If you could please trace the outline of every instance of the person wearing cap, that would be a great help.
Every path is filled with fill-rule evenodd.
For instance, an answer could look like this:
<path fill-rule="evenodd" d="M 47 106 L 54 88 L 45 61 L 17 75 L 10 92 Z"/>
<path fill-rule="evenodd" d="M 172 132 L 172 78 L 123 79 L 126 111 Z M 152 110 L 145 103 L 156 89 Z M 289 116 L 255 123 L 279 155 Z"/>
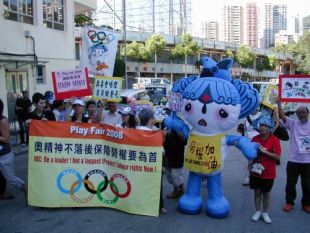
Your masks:
<path fill-rule="evenodd" d="M 272 134 L 274 127 L 275 123 L 271 117 L 266 115 L 261 115 L 258 121 L 259 134 L 253 137 L 252 141 L 257 143 L 259 147 L 259 151 L 258 151 L 257 156 L 253 161 L 250 173 L 250 188 L 254 190 L 254 200 L 256 211 L 252 217 L 252 221 L 256 222 L 262 217 L 265 223 L 270 224 L 271 220 L 268 214 L 268 211 L 270 207 L 271 191 L 274 181 L 276 177 L 276 161 L 278 161 L 281 155 L 281 149 L 280 142 L 278 138 Z"/>
<path fill-rule="evenodd" d="M 110 101 L 106 104 L 108 104 L 108 111 L 104 111 L 102 114 L 102 117 L 100 123 L 103 124 L 108 124 L 114 126 L 121 124 L 122 124 L 122 120 L 121 115 L 117 112 L 118 106 L 116 102 L 110 102 Z"/>
<path fill-rule="evenodd" d="M 25 125 L 25 120 L 26 122 L 28 114 L 31 110 L 31 108 L 32 104 L 30 99 L 29 98 L 29 94 L 27 90 L 24 90 L 22 93 L 22 97 L 16 100 L 15 113 L 16 114 L 19 126 L 19 130 L 21 143 L 22 147 L 25 147 L 28 142 L 26 141 L 28 137 L 27 138 L 27 133 Z M 26 138 L 25 136 L 26 133 Z"/>
<path fill-rule="evenodd" d="M 34 93 L 32 97 L 32 102 L 35 107 L 35 109 L 31 112 L 28 115 L 26 122 L 27 130 L 29 130 L 29 124 L 31 123 L 32 119 L 36 120 L 51 121 L 56 121 L 54 113 L 46 109 L 46 101 L 44 95 L 40 93 Z"/>
<path fill-rule="evenodd" d="M 158 130 L 158 128 L 154 126 L 155 122 L 155 118 L 154 113 L 150 108 L 143 108 L 139 113 L 139 115 L 140 125 L 136 127 L 138 128 L 136 129 L 150 131 L 154 131 Z M 160 200 L 160 213 L 163 214 L 167 213 L 166 209 L 164 207 L 164 202 L 162 190 L 162 179 L 161 181 Z"/>
<path fill-rule="evenodd" d="M 286 191 L 286 203 L 283 207 L 283 209 L 286 213 L 292 211 L 297 193 L 296 192 L 296 185 L 300 175 L 301 180 L 302 196 L 301 202 L 303 210 L 307 213 L 310 213 L 310 152 L 309 145 L 310 133 L 309 110 L 306 106 L 299 106 L 296 111 L 297 119 L 293 119 L 286 116 L 282 108 L 279 98 L 277 101 L 280 119 L 282 119 L 284 127 L 290 131 L 290 141 L 287 154 L 288 160 L 286 169 L 287 175 L 287 179 L 285 191 Z"/>
<path fill-rule="evenodd" d="M 135 114 L 132 110 L 132 108 L 128 106 L 123 109 L 119 111 L 119 115 L 120 113 L 122 118 L 122 122 L 123 123 L 116 125 L 116 127 L 123 128 L 136 128 L 137 122 L 136 124 Z"/>
<path fill-rule="evenodd" d="M 84 101 L 80 99 L 76 99 L 73 103 L 72 107 L 74 112 L 72 116 L 71 117 L 71 122 L 87 123 L 91 123 L 92 122 L 91 119 L 90 119 L 84 115 L 84 105 L 85 107 Z"/>

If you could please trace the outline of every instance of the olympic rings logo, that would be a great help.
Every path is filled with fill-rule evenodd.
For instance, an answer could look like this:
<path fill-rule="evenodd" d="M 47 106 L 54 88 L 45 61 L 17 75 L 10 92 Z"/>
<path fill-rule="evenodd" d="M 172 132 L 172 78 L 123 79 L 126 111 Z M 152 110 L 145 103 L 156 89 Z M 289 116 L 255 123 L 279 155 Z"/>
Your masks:
<path fill-rule="evenodd" d="M 59 174 L 57 178 L 57 186 L 60 191 L 65 194 L 70 196 L 75 202 L 80 203 L 86 203 L 93 199 L 94 196 L 96 195 L 100 201 L 106 204 L 113 204 L 117 202 L 121 198 L 127 198 L 131 192 L 131 184 L 128 178 L 121 174 L 113 174 L 109 181 L 108 177 L 104 171 L 97 169 L 91 171 L 87 173 L 83 179 L 79 172 L 73 169 L 66 169 Z M 70 189 L 65 189 L 62 184 L 62 180 L 64 176 L 69 174 L 73 174 L 72 175 L 76 176 L 77 180 L 72 183 Z M 118 188 L 114 182 L 116 179 L 120 179 L 124 181 L 127 187 L 126 192 L 120 193 Z M 80 199 L 74 194 L 79 191 L 83 183 L 85 189 L 90 193 L 86 198 Z M 94 185 L 89 179 L 93 174 L 98 174 L 102 176 L 103 180 L 99 183 L 96 189 Z M 108 185 L 109 185 L 111 191 L 115 196 L 111 201 L 103 197 L 101 194 L 103 192 L 107 189 Z"/>
<path fill-rule="evenodd" d="M 103 31 L 96 32 L 95 30 L 89 30 L 87 33 L 88 36 L 93 43 L 98 43 L 98 42 L 103 44 L 107 44 L 111 42 L 115 39 L 115 36 L 112 34 L 107 34 Z"/>

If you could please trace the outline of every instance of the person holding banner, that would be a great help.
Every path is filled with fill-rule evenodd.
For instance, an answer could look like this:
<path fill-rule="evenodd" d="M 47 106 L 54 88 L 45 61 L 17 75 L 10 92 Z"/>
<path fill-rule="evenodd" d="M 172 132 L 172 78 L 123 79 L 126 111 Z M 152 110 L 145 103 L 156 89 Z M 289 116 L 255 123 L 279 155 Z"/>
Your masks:
<path fill-rule="evenodd" d="M 26 125 L 29 131 L 29 127 L 28 127 L 31 122 L 32 119 L 37 120 L 54 121 L 56 120 L 55 117 L 54 113 L 46 109 L 46 101 L 44 95 L 40 93 L 34 93 L 32 97 L 32 102 L 35 107 L 35 109 L 31 112 L 29 114 L 26 121 Z"/>
<path fill-rule="evenodd" d="M 116 127 L 123 128 L 136 128 L 137 122 L 136 124 L 135 114 L 132 110 L 132 108 L 128 106 L 129 107 L 126 107 L 122 110 L 119 111 L 122 117 L 122 124 L 116 125 Z"/>
<path fill-rule="evenodd" d="M 64 107 L 64 101 L 62 100 L 54 100 L 53 103 L 53 111 L 56 121 L 63 122 L 65 121 L 65 115 L 66 111 Z"/>
<path fill-rule="evenodd" d="M 73 115 L 71 116 L 71 120 L 72 122 L 85 123 L 91 123 L 92 121 L 92 120 L 85 116 L 84 113 L 84 105 L 85 107 L 84 101 L 80 99 L 76 99 L 73 104 L 72 106 L 74 111 Z"/>
<path fill-rule="evenodd" d="M 144 108 L 139 112 L 139 116 L 140 124 L 141 125 L 137 126 L 137 129 L 149 131 L 153 131 L 158 130 L 154 125 L 156 121 L 155 120 L 154 112 L 149 108 Z M 160 213 L 163 214 L 167 213 L 166 209 L 164 207 L 164 203 L 162 189 L 162 179 L 161 181 L 160 200 Z"/>
<path fill-rule="evenodd" d="M 296 186 L 299 176 L 301 177 L 302 197 L 301 204 L 302 202 L 302 207 L 305 212 L 310 213 L 310 145 L 310 130 L 309 113 L 309 109 L 305 106 L 299 106 L 296 111 L 296 114 L 299 120 L 292 119 L 286 116 L 282 108 L 279 98 L 277 101 L 279 113 L 280 118 L 282 119 L 285 127 L 290 130 L 290 142 L 287 155 L 288 155 L 288 160 L 286 169 L 287 173 L 286 194 L 286 203 L 283 208 L 284 212 L 289 212 L 293 209 L 294 203 L 296 196 Z"/>
<path fill-rule="evenodd" d="M 0 98 L 0 171 L 3 175 L 4 176 L 6 181 L 10 184 L 21 190 L 24 194 L 27 202 L 27 191 L 26 186 L 24 181 L 15 175 L 14 166 L 14 155 L 11 148 L 10 143 L 9 122 L 7 118 L 8 117 L 3 116 L 4 105 L 2 100 Z"/>
<path fill-rule="evenodd" d="M 122 124 L 122 120 L 121 115 L 117 112 L 118 106 L 116 102 L 113 102 L 109 101 L 108 104 L 108 111 L 105 111 L 102 113 L 102 117 L 100 123 L 103 124 L 108 124 L 114 126 L 121 124 Z"/>
<path fill-rule="evenodd" d="M 99 115 L 96 110 L 96 105 L 95 101 L 91 100 L 89 100 L 88 102 L 87 100 L 86 107 L 87 113 L 86 117 L 88 117 L 91 121 L 91 123 L 99 123 L 100 119 L 99 121 L 99 116 L 97 115 Z"/>

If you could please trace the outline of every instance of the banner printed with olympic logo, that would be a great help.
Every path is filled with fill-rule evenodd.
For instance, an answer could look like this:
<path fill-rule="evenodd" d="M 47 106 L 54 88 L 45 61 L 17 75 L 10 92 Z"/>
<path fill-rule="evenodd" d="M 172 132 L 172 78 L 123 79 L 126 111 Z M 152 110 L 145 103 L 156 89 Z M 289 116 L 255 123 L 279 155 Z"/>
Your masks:
<path fill-rule="evenodd" d="M 29 156 L 28 193 L 28 202 L 30 206 L 49 207 L 108 207 L 124 211 L 129 213 L 152 216 L 158 216 L 162 157 L 162 131 L 155 132 L 130 129 L 121 129 L 106 125 L 102 126 L 98 124 L 76 124 L 68 122 L 63 123 L 55 122 L 32 121 L 30 129 Z"/>
<path fill-rule="evenodd" d="M 113 204 L 118 201 L 119 198 L 124 198 L 128 197 L 131 191 L 131 184 L 127 177 L 122 174 L 114 174 L 109 180 L 105 172 L 101 170 L 97 169 L 93 170 L 89 172 L 85 175 L 84 179 L 82 179 L 81 174 L 77 171 L 73 169 L 66 169 L 59 174 L 57 178 L 57 186 L 60 191 L 65 194 L 70 195 L 73 201 L 80 203 L 86 203 L 90 201 L 96 195 L 98 199 L 104 203 L 109 204 Z M 72 183 L 70 190 L 63 187 L 62 182 L 62 178 L 68 174 L 72 174 L 76 176 L 77 180 Z M 124 181 L 127 187 L 126 193 L 119 193 L 119 189 L 113 180 L 120 179 Z M 96 189 L 94 185 L 89 179 L 93 174 L 98 174 L 102 176 L 103 180 L 99 184 Z M 85 189 L 90 193 L 85 199 L 81 199 L 75 195 L 81 188 L 83 183 Z M 112 200 L 108 200 L 103 197 L 101 193 L 107 189 L 108 185 L 110 186 L 110 191 L 116 196 Z"/>

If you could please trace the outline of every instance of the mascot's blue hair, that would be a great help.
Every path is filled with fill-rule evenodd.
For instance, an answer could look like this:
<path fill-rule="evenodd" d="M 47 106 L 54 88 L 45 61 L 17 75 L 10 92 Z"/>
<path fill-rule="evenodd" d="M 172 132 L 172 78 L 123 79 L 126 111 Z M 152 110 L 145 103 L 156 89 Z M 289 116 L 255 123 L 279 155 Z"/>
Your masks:
<path fill-rule="evenodd" d="M 198 99 L 202 102 L 208 103 L 215 102 L 219 104 L 234 105 L 241 104 L 241 110 L 239 115 L 239 119 L 246 117 L 256 110 L 260 102 L 260 98 L 257 90 L 248 83 L 244 83 L 239 80 L 232 80 L 230 71 L 233 61 L 227 58 L 217 63 L 212 59 L 208 57 L 202 57 L 203 69 L 199 78 L 194 76 L 187 78 L 185 77 L 178 80 L 174 85 L 172 89 L 173 92 L 181 93 L 185 99 L 196 100 Z M 202 97 L 207 94 L 210 97 L 207 102 Z"/>

